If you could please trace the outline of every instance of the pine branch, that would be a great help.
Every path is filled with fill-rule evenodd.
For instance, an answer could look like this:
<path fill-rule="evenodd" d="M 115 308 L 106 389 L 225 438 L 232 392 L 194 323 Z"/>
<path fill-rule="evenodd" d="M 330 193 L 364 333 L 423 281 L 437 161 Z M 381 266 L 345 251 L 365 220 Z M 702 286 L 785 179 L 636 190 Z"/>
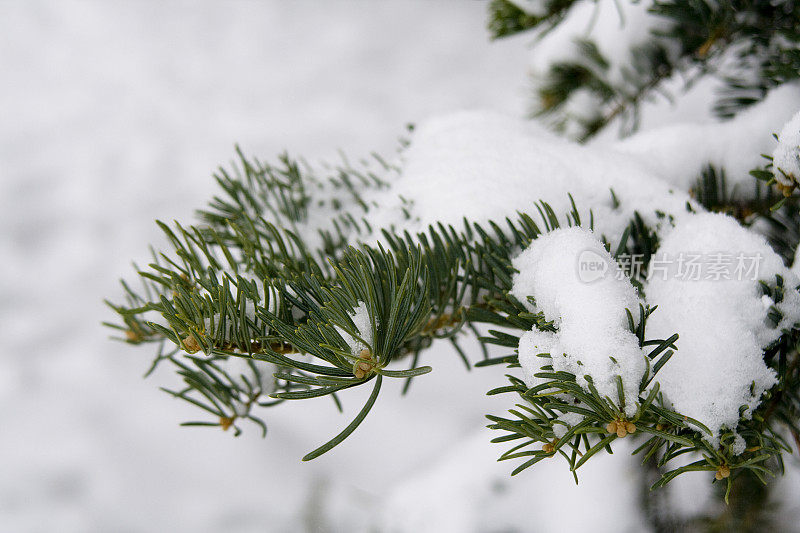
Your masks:
<path fill-rule="evenodd" d="M 563 18 L 567 10 L 574 4 L 576 0 L 547 0 L 537 4 L 535 12 L 530 10 L 534 3 L 523 0 L 516 2 L 512 0 L 493 0 L 489 3 L 488 10 L 489 14 L 487 27 L 493 40 L 514 35 L 535 28 L 546 31 L 557 25 Z"/>
<path fill-rule="evenodd" d="M 664 82 L 679 73 L 689 80 L 687 86 L 704 76 L 715 75 L 726 83 L 713 107 L 718 116 L 731 117 L 743 109 L 762 100 L 772 88 L 797 79 L 800 74 L 800 16 L 792 1 L 723 2 L 684 0 L 657 0 L 649 9 L 648 23 L 652 25 L 650 39 L 644 42 L 631 42 L 629 51 L 618 57 L 607 57 L 591 36 L 576 37 L 573 57 L 554 62 L 540 79 L 535 80 L 536 91 L 532 114 L 545 119 L 558 131 L 567 132 L 585 142 L 611 123 L 620 123 L 624 135 L 636 130 L 640 105 L 664 90 Z M 490 10 L 490 27 L 495 36 L 525 31 L 537 31 L 541 35 L 561 21 L 572 2 L 548 4 L 542 17 L 532 16 L 510 2 L 495 2 Z M 619 37 L 625 39 L 625 31 Z"/>

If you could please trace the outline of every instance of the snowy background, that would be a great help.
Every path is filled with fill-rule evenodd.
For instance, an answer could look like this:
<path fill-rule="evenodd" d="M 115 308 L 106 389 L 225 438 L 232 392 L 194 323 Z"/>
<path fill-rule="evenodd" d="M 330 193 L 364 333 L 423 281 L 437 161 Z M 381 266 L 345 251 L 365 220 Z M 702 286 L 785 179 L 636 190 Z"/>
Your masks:
<path fill-rule="evenodd" d="M 485 29 L 484 1 L 314 2 L 0 2 L 0 364 L 0 531 L 350 531 L 371 528 L 389 531 L 554 531 L 591 526 L 595 531 L 638 531 L 642 526 L 636 510 L 636 463 L 622 453 L 587 464 L 578 489 L 563 463 L 547 463 L 512 480 L 507 476 L 513 465 L 493 463 L 502 448 L 489 447 L 483 414 L 509 408 L 506 398 L 486 398 L 482 392 L 503 383 L 502 369 L 467 372 L 446 345 L 426 355 L 435 372 L 415 382 L 408 398 L 400 399 L 398 387 L 386 387 L 370 417 L 346 443 L 310 464 L 299 463 L 301 456 L 340 430 L 363 399 L 358 391 L 343 397 L 348 412 L 339 416 L 328 398 L 285 405 L 265 414 L 271 432 L 263 441 L 255 427 L 236 440 L 223 431 L 178 427 L 196 411 L 157 389 L 175 382 L 168 372 L 142 380 L 152 353 L 111 341 L 99 322 L 113 318 L 101 299 L 120 297 L 119 276 L 132 277 L 131 259 L 147 262 L 147 244 L 162 242 L 153 219 L 185 221 L 215 193 L 212 171 L 232 158 L 234 143 L 265 160 L 285 150 L 311 159 L 334 159 L 339 149 L 354 158 L 374 150 L 391 156 L 406 123 L 457 109 L 483 107 L 521 117 L 528 103 L 526 72 L 530 43 L 523 37 L 490 44 Z M 688 483 L 676 496 L 689 511 L 703 507 L 703 494 Z M 571 494 L 582 498 L 578 509 L 565 507 Z"/>

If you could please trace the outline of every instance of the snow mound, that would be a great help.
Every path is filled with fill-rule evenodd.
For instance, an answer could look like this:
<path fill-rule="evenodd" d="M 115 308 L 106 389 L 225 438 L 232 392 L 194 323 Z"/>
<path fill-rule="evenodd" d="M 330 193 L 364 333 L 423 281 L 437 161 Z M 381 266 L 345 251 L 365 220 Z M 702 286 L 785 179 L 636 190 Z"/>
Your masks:
<path fill-rule="evenodd" d="M 589 387 L 585 376 L 590 376 L 599 393 L 616 401 L 618 397 L 616 375 L 622 379 L 625 402 L 624 409 L 627 416 L 633 416 L 636 412 L 640 381 L 645 370 L 645 354 L 639 346 L 637 337 L 630 331 L 626 308 L 637 318 L 640 300 L 634 288 L 600 241 L 588 230 L 576 227 L 556 230 L 537 238 L 529 248 L 512 261 L 518 272 L 513 279 L 512 294 L 523 303 L 532 295 L 536 303 L 530 309 L 543 312 L 547 320 L 554 321 L 557 332 L 530 331 L 524 334 L 519 343 L 519 359 L 527 386 L 533 386 L 541 381 L 533 375 L 544 365 L 551 364 L 555 370 L 573 373 L 582 387 Z M 544 352 L 550 357 L 539 357 Z M 568 420 L 570 426 L 577 421 Z"/>
<path fill-rule="evenodd" d="M 764 100 L 743 111 L 731 120 L 706 123 L 683 123 L 655 128 L 635 134 L 624 140 L 613 143 L 609 147 L 638 158 L 649 170 L 677 188 L 687 191 L 693 187 L 704 168 L 709 164 L 725 170 L 727 187 L 740 198 L 754 198 L 758 181 L 749 176 L 749 171 L 762 165 L 764 161 L 760 154 L 769 152 L 774 142 L 772 134 L 779 129 L 786 119 L 787 109 L 796 109 L 800 100 L 800 86 L 792 84 L 787 84 L 771 91 Z M 789 168 L 797 169 L 800 140 L 800 118 L 796 117 L 783 130 L 790 142 L 789 134 L 793 132 L 794 167 L 784 163 Z M 800 178 L 800 171 L 796 171 L 795 176 Z M 786 154 L 791 157 L 792 151 L 788 150 Z"/>
<path fill-rule="evenodd" d="M 656 377 L 661 389 L 677 411 L 700 421 L 712 431 L 709 442 L 716 442 L 721 428 L 735 430 L 740 417 L 739 406 L 748 405 L 743 415 L 748 418 L 760 403 L 762 394 L 777 383 L 775 372 L 767 367 L 763 359 L 763 350 L 781 336 L 781 330 L 800 320 L 800 296 L 794 288 L 798 285 L 798 277 L 788 270 L 763 238 L 742 227 L 732 218 L 719 214 L 699 214 L 682 221 L 667 235 L 651 263 L 651 271 L 644 289 L 649 305 L 659 305 L 647 322 L 648 338 L 666 338 L 678 332 L 677 351 Z M 777 303 L 762 294 L 759 279 L 774 284 L 777 275 L 782 276 L 787 287 L 782 301 Z M 776 327 L 769 327 L 767 312 L 772 305 L 780 310 L 784 317 Z"/>
<path fill-rule="evenodd" d="M 420 231 L 437 222 L 460 227 L 464 218 L 480 223 L 501 220 L 517 212 L 536 213 L 535 203 L 542 200 L 549 203 L 560 217 L 572 209 L 568 195 L 572 194 L 582 215 L 588 218 L 590 208 L 593 212 L 596 230 L 615 243 L 636 210 L 653 228 L 662 225 L 665 214 L 677 217 L 686 214 L 686 204 L 692 202 L 686 193 L 672 188 L 643 165 L 640 159 L 605 147 L 583 146 L 557 137 L 535 123 L 488 112 L 465 111 L 424 122 L 417 127 L 411 145 L 404 154 L 401 173 L 387 191 L 379 191 L 370 199 L 381 208 L 371 210 L 366 216 L 373 227 Z M 408 200 L 413 203 L 410 219 L 403 219 Z M 612 189 L 619 202 L 617 206 L 613 200 Z"/>

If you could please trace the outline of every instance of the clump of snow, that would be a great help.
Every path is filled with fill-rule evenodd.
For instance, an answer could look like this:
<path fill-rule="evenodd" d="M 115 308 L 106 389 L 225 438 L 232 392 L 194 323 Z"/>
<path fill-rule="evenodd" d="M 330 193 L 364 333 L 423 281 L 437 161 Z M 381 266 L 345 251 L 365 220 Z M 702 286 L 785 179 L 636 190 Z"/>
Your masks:
<path fill-rule="evenodd" d="M 358 338 L 348 333 L 339 326 L 335 326 L 336 330 L 342 338 L 349 346 L 352 354 L 358 356 L 364 349 L 369 349 L 373 342 L 372 328 L 369 311 L 365 302 L 359 301 L 357 306 L 349 313 L 358 333 Z"/>
<path fill-rule="evenodd" d="M 567 195 L 571 193 L 582 216 L 593 210 L 596 231 L 615 243 L 636 211 L 657 232 L 665 226 L 664 219 L 677 220 L 687 214 L 687 203 L 696 211 L 704 211 L 687 194 L 708 164 L 725 169 L 727 184 L 740 199 L 754 197 L 756 182 L 748 173 L 762 163 L 760 154 L 771 149 L 771 135 L 786 119 L 785 109 L 795 108 L 800 96 L 800 86 L 788 84 L 772 90 L 764 100 L 729 121 L 699 124 L 686 123 L 651 129 L 621 141 L 580 145 L 554 135 L 539 124 L 490 112 L 464 111 L 434 118 L 417 124 L 410 147 L 403 153 L 398 176 L 390 176 L 391 188 L 366 193 L 371 207 L 366 217 L 372 227 L 419 232 L 439 222 L 460 227 L 464 218 L 480 223 L 502 220 L 516 212 L 536 213 L 535 202 L 547 201 L 561 218 L 572 208 Z M 609 191 L 613 190 L 621 205 L 615 206 Z M 410 219 L 403 214 L 411 202 Z"/>
<path fill-rule="evenodd" d="M 371 209 L 367 216 L 371 226 L 418 232 L 438 222 L 460 228 L 464 218 L 480 223 L 502 220 L 516 212 L 536 213 L 536 201 L 547 201 L 561 218 L 571 209 L 568 194 L 572 194 L 582 215 L 588 219 L 589 209 L 593 212 L 596 231 L 615 243 L 637 210 L 650 226 L 656 228 L 667 218 L 685 216 L 687 203 L 694 204 L 686 192 L 675 190 L 642 164 L 641 160 L 605 147 L 583 146 L 557 137 L 536 123 L 487 112 L 458 112 L 423 122 L 416 128 L 412 143 L 404 154 L 401 175 L 393 181 L 390 190 L 377 192 L 369 199 L 381 208 Z M 404 220 L 403 209 L 407 206 L 400 198 L 413 200 L 412 218 Z M 621 205 L 615 206 L 611 193 L 612 188 Z M 658 216 L 657 211 L 668 216 Z"/>
<path fill-rule="evenodd" d="M 776 180 L 783 185 L 788 186 L 796 185 L 800 179 L 800 111 L 791 120 L 784 125 L 778 137 L 778 143 L 773 153 L 773 172 Z"/>
<path fill-rule="evenodd" d="M 667 182 L 685 191 L 695 186 L 696 181 L 705 167 L 710 164 L 726 171 L 726 186 L 735 191 L 738 198 L 753 198 L 757 183 L 748 172 L 764 162 L 760 154 L 769 152 L 773 142 L 772 133 L 778 130 L 787 118 L 786 108 L 796 108 L 800 98 L 800 86 L 787 84 L 771 91 L 764 100 L 740 113 L 733 119 L 722 122 L 701 123 L 689 122 L 654 128 L 637 134 L 618 142 L 606 143 L 609 148 L 634 156 L 650 171 Z M 780 164 L 795 170 L 795 176 L 800 178 L 800 114 L 784 127 L 782 135 L 786 134 L 787 144 L 782 150 L 781 142 L 775 152 L 775 157 L 788 162 Z M 777 171 L 775 176 L 785 184 L 786 178 Z M 779 158 L 779 153 L 787 155 Z M 793 142 L 794 152 L 790 149 Z"/>
<path fill-rule="evenodd" d="M 767 367 L 763 359 L 763 349 L 779 338 L 782 329 L 800 321 L 800 296 L 794 288 L 798 283 L 798 277 L 784 266 L 781 259 L 762 237 L 742 227 L 733 219 L 725 215 L 705 213 L 685 218 L 667 235 L 651 263 L 651 272 L 645 287 L 648 304 L 659 306 L 647 322 L 648 338 L 666 338 L 678 332 L 677 351 L 656 377 L 664 394 L 678 412 L 696 419 L 708 427 L 712 433 L 707 439 L 716 444 L 721 428 L 736 430 L 740 406 L 747 405 L 746 418 L 758 406 L 763 393 L 777 383 L 775 372 Z M 758 279 L 775 284 L 776 274 L 784 277 L 786 290 L 781 302 L 764 301 Z M 775 329 L 767 323 L 767 310 L 774 305 L 784 316 Z M 687 276 L 692 256 L 702 268 Z M 719 269 L 711 267 L 721 261 L 727 265 L 727 275 L 719 276 Z M 744 450 L 737 439 L 736 450 Z M 654 272 L 657 261 L 659 272 Z"/>
<path fill-rule="evenodd" d="M 640 382 L 645 369 L 645 355 L 629 326 L 626 308 L 637 318 L 640 300 L 629 280 L 621 274 L 619 267 L 600 241 L 587 229 L 575 227 L 555 230 L 536 239 L 529 248 L 513 260 L 513 266 L 520 272 L 513 277 L 512 295 L 524 303 L 531 295 L 536 303 L 530 309 L 543 312 L 546 319 L 554 322 L 557 332 L 530 331 L 524 334 L 519 343 L 519 359 L 527 385 L 533 386 L 541 381 L 534 376 L 543 365 L 552 364 L 554 370 L 571 372 L 585 389 L 588 385 L 585 376 L 590 376 L 599 393 L 616 401 L 618 397 L 616 376 L 621 376 L 625 401 L 624 411 L 628 417 L 636 413 Z M 577 420 L 564 420 L 570 426 Z M 539 357 L 544 352 L 550 357 Z"/>
<path fill-rule="evenodd" d="M 743 453 L 746 449 L 746 442 L 744 438 L 740 435 L 737 432 L 734 437 L 734 441 L 731 447 L 731 450 L 734 455 L 739 455 Z"/>

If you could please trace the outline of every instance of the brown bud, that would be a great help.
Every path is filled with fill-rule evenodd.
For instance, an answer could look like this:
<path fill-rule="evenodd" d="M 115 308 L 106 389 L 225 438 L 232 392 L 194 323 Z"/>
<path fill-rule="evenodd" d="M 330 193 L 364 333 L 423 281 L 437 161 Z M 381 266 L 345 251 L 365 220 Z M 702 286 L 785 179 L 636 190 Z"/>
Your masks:
<path fill-rule="evenodd" d="M 193 335 L 189 335 L 182 340 L 183 345 L 185 351 L 191 354 L 195 353 L 201 350 L 201 346 L 197 340 Z"/>
<path fill-rule="evenodd" d="M 625 426 L 627 433 L 631 434 L 635 433 L 637 428 L 633 422 L 627 421 L 626 423 L 625 421 Z"/>
<path fill-rule="evenodd" d="M 617 431 L 617 422 L 615 421 L 611 421 L 611 422 L 607 424 L 606 428 L 607 432 L 612 433 L 616 433 Z"/>
<path fill-rule="evenodd" d="M 358 379 L 361 379 L 367 376 L 370 372 L 374 370 L 375 366 L 374 362 L 372 358 L 372 354 L 369 349 L 362 349 L 359 355 L 360 362 L 359 360 L 354 364 L 353 371 L 354 376 Z"/>
<path fill-rule="evenodd" d="M 714 44 L 716 40 L 716 36 L 711 35 L 713 36 L 703 43 L 697 51 L 697 54 L 700 59 L 705 59 Z"/>
<path fill-rule="evenodd" d="M 232 426 L 235 419 L 232 417 L 220 417 L 219 424 L 222 427 L 223 431 L 226 431 Z"/>
<path fill-rule="evenodd" d="M 726 465 L 721 465 L 717 470 L 715 474 L 715 479 L 720 480 L 727 478 L 730 476 L 730 470 L 728 466 Z"/>
<path fill-rule="evenodd" d="M 779 182 L 775 183 L 777 189 L 786 197 L 792 196 L 792 193 L 796 186 L 795 184 L 785 185 Z"/>
<path fill-rule="evenodd" d="M 623 438 L 628 435 L 624 423 L 618 423 L 617 426 L 617 430 L 616 435 L 617 433 L 618 438 Z"/>
<path fill-rule="evenodd" d="M 139 342 L 141 339 L 141 335 L 135 331 L 131 330 L 126 330 L 125 332 L 125 336 L 128 341 L 133 342 Z"/>
<path fill-rule="evenodd" d="M 545 443 L 542 448 L 542 451 L 549 454 L 554 452 L 554 445 L 550 443 Z"/>

